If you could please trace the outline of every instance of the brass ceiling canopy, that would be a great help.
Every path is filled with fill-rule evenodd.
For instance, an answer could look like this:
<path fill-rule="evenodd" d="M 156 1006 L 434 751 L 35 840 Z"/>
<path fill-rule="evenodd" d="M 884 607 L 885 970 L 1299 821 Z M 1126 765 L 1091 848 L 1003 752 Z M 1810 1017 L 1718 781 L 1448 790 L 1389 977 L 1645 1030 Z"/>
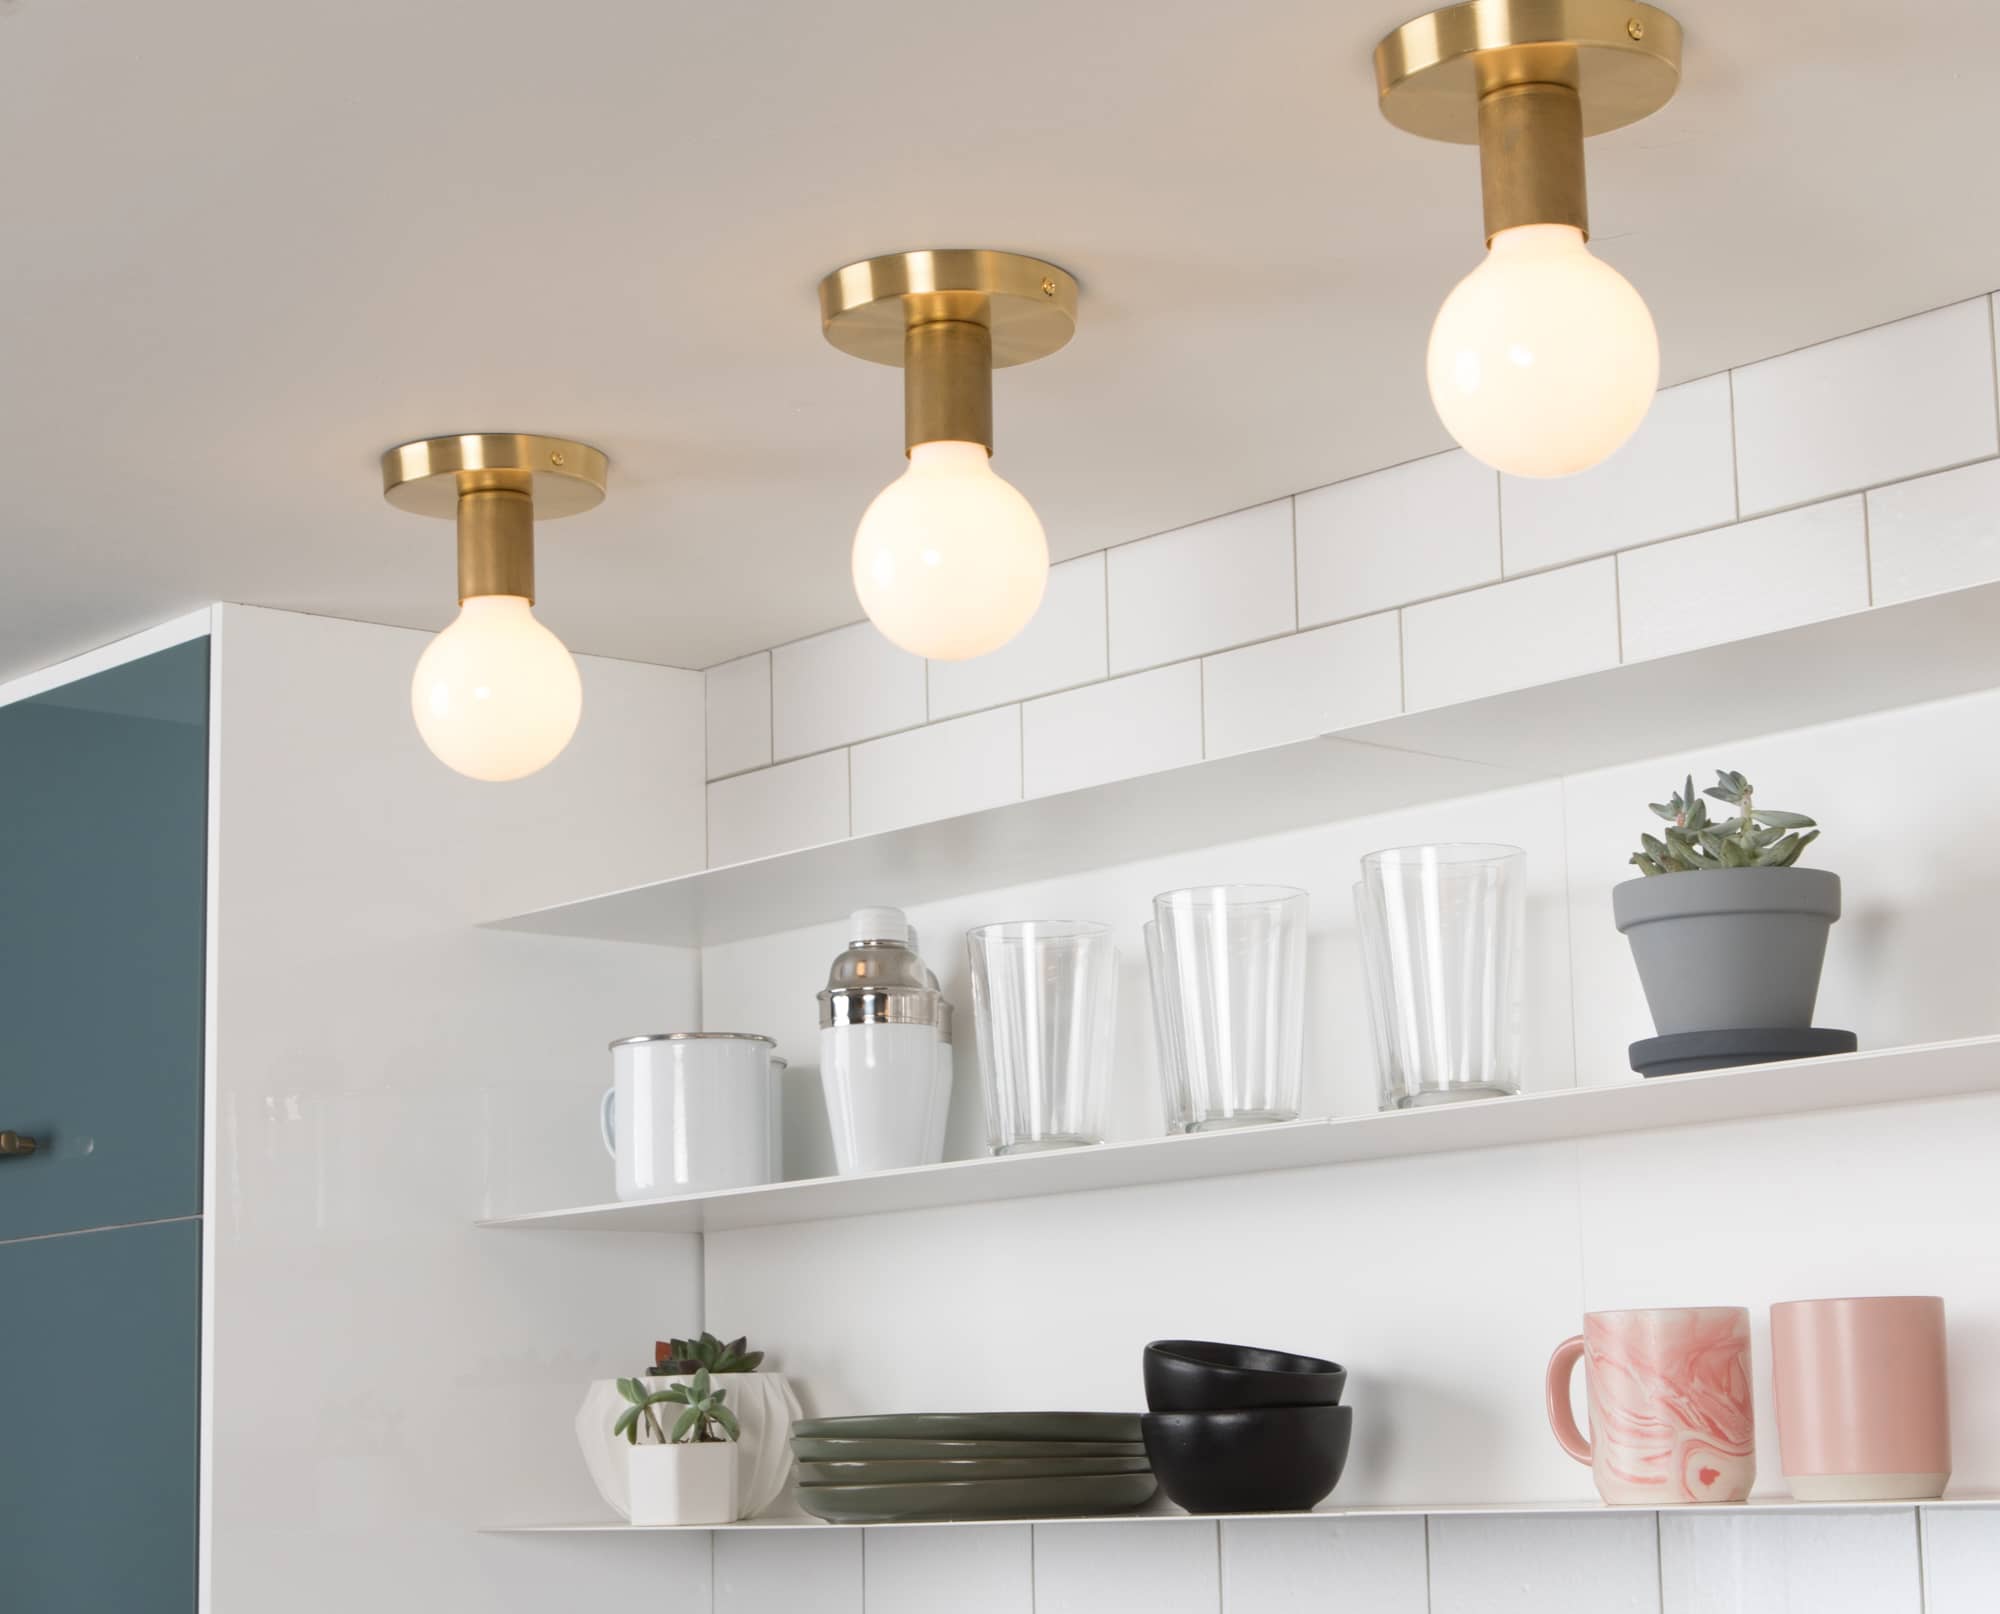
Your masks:
<path fill-rule="evenodd" d="M 1535 223 L 1571 224 L 1588 234 L 1583 138 L 1634 123 L 1665 106 L 1679 86 L 1683 30 L 1671 15 L 1653 6 L 1628 0 L 1468 0 L 1411 20 L 1384 38 L 1375 49 L 1375 67 L 1381 110 L 1396 127 L 1427 138 L 1480 146 L 1488 241 L 1503 229 Z"/>
<path fill-rule="evenodd" d="M 460 600 L 491 595 L 515 595 L 534 601 L 533 523 L 592 510 L 604 497 L 609 462 L 601 450 L 565 439 L 525 433 L 458 434 L 408 443 L 385 452 L 381 462 L 385 497 L 400 510 L 457 521 Z"/>
<path fill-rule="evenodd" d="M 857 358 L 905 368 L 906 448 L 930 441 L 974 441 L 992 449 L 991 369 L 1030 362 L 1060 350 L 1074 334 L 1079 294 L 1074 278 L 1057 266 L 1031 257 L 989 249 L 903 251 L 855 263 L 828 274 L 818 286 L 823 332 L 833 346 Z"/>

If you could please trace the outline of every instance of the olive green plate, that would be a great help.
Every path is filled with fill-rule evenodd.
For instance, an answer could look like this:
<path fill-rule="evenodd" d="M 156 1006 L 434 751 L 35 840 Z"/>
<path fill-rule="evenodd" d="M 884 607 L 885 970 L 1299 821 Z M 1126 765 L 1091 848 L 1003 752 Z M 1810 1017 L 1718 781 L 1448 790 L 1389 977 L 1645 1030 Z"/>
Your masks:
<path fill-rule="evenodd" d="M 801 1485 L 795 1495 L 805 1512 L 835 1522 L 872 1523 L 911 1520 L 987 1519 L 1081 1515 L 1127 1511 L 1144 1505 L 1157 1490 L 1151 1473 L 1071 1478 L 1001 1479 L 934 1483 Z"/>
<path fill-rule="evenodd" d="M 984 1413 L 907 1413 L 807 1419 L 793 1423 L 793 1435 L 819 1437 L 1129 1442 L 1142 1441 L 1140 1414 L 1097 1412 L 992 1412 Z"/>
<path fill-rule="evenodd" d="M 800 1461 L 928 1459 L 1049 1458 L 1083 1459 L 1144 1457 L 1146 1449 L 1141 1441 L 1073 1441 L 900 1439 L 809 1437 L 795 1433 L 792 1439 L 793 1452 Z"/>
<path fill-rule="evenodd" d="M 1070 1456 L 871 1460 L 802 1461 L 798 1466 L 802 1484 L 944 1482 L 970 1480 L 1067 1478 L 1151 1473 L 1149 1459 L 1141 1455 L 1129 1457 L 1076 1457 Z"/>

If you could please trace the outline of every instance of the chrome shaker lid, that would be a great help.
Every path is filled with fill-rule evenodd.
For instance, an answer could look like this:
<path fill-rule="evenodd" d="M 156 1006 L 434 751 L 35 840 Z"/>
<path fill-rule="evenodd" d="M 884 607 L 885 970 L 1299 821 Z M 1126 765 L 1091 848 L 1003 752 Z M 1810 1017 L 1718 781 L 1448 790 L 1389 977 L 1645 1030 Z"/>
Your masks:
<path fill-rule="evenodd" d="M 827 986 L 818 995 L 821 1029 L 839 1025 L 876 1024 L 938 1025 L 942 997 L 922 961 L 908 944 L 908 925 L 900 911 L 889 907 L 858 910 L 850 919 L 850 935 L 855 939 L 832 963 Z"/>

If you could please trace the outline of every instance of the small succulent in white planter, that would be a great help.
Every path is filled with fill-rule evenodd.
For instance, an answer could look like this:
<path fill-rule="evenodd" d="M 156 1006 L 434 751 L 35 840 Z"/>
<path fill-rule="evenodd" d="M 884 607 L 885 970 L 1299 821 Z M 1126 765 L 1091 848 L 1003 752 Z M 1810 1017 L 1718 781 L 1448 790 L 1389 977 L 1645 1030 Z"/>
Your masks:
<path fill-rule="evenodd" d="M 713 1384 L 707 1369 L 699 1369 L 691 1380 L 652 1390 L 642 1378 L 616 1381 L 626 1404 L 613 1426 L 613 1435 L 624 1435 L 627 1445 L 630 1521 L 636 1525 L 705 1525 L 731 1522 L 737 1517 L 736 1484 L 738 1422 L 724 1403 L 727 1392 Z"/>
<path fill-rule="evenodd" d="M 1630 943 L 1658 1033 L 1770 1031 L 1811 1028 L 1829 927 L 1840 915 L 1840 881 L 1831 871 L 1795 866 L 1800 855 L 1820 834 L 1813 818 L 1759 807 L 1750 781 L 1740 772 L 1718 771 L 1716 784 L 1697 795 L 1690 775 L 1680 792 L 1649 808 L 1665 825 L 1660 835 L 1642 834 L 1641 849 L 1630 858 L 1644 876 L 1613 887 L 1614 920 Z M 1725 819 L 1712 821 L 1705 796 L 1735 810 Z"/>
<path fill-rule="evenodd" d="M 737 1422 L 739 1517 L 752 1517 L 776 1507 L 786 1492 L 794 1467 L 788 1431 L 802 1411 L 785 1376 L 771 1367 L 763 1350 L 751 1350 L 745 1338 L 724 1339 L 705 1333 L 655 1341 L 652 1360 L 636 1382 L 648 1390 L 662 1389 L 671 1381 L 689 1381 L 701 1370 L 726 1383 L 727 1405 Z M 590 1384 L 574 1421 L 580 1448 L 594 1483 L 608 1505 L 629 1518 L 626 1442 L 612 1432 L 613 1424 L 629 1404 L 618 1379 L 601 1379 Z"/>

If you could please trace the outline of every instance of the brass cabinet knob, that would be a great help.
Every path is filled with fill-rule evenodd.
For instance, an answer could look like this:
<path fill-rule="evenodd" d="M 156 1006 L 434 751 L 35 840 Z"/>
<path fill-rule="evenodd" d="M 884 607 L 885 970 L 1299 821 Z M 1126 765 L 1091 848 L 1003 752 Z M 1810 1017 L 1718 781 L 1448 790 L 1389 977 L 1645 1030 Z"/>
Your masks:
<path fill-rule="evenodd" d="M 37 1151 L 38 1143 L 34 1137 L 11 1131 L 0 1131 L 0 1157 L 31 1155 Z"/>

